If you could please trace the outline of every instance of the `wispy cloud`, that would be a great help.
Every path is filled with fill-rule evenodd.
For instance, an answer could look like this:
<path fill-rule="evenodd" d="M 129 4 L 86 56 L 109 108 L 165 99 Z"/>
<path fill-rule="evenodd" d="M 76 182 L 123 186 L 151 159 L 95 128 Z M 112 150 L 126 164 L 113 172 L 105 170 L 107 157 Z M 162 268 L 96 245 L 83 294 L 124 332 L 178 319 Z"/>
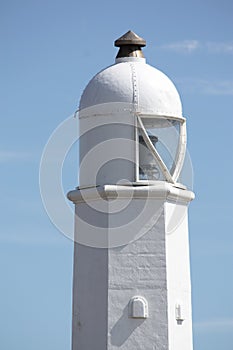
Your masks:
<path fill-rule="evenodd" d="M 198 40 L 185 40 L 183 41 L 175 42 L 162 45 L 161 48 L 164 49 L 178 52 L 183 53 L 192 53 L 192 52 L 197 50 L 200 46 L 200 44 Z"/>
<path fill-rule="evenodd" d="M 29 160 L 31 158 L 31 154 L 30 154 L 26 152 L 8 151 L 4 150 L 0 150 L 0 163 L 11 162 L 16 161 Z"/>
<path fill-rule="evenodd" d="M 229 331 L 233 331 L 233 318 L 220 318 L 216 319 L 211 319 L 198 322 L 194 323 L 194 329 L 200 332 L 214 332 L 212 331 L 218 332 Z"/>
<path fill-rule="evenodd" d="M 233 54 L 233 42 L 202 42 L 198 40 L 185 40 L 181 41 L 175 42 L 165 44 L 159 47 L 162 49 L 173 51 L 175 52 L 184 54 L 185 53 L 189 53 L 190 54 L 198 51 L 202 51 L 207 52 L 213 54 Z"/>
<path fill-rule="evenodd" d="M 197 94 L 208 95 L 217 95 L 215 96 L 225 95 L 232 96 L 233 94 L 233 80 L 210 80 L 194 78 L 184 78 L 182 79 L 175 79 L 177 85 L 179 90 L 182 89 L 184 94 L 185 93 Z"/>
<path fill-rule="evenodd" d="M 226 81 L 205 82 L 205 83 L 203 87 L 203 91 L 205 94 L 214 95 L 233 95 L 233 81 L 228 81 L 224 80 Z"/>
<path fill-rule="evenodd" d="M 207 50 L 212 53 L 220 53 L 229 54 L 233 54 L 233 42 L 210 42 L 206 43 Z"/>

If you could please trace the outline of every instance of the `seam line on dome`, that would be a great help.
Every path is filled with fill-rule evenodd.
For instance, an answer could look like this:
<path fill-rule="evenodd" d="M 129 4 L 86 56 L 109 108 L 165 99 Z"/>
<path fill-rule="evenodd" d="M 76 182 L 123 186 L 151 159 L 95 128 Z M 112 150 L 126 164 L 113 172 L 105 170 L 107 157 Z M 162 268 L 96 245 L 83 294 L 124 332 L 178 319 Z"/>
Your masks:
<path fill-rule="evenodd" d="M 133 105 L 136 111 L 137 109 L 138 111 L 138 98 L 139 93 L 138 89 L 137 76 L 135 66 L 133 63 L 130 63 L 131 70 L 132 76 L 133 92 Z"/>

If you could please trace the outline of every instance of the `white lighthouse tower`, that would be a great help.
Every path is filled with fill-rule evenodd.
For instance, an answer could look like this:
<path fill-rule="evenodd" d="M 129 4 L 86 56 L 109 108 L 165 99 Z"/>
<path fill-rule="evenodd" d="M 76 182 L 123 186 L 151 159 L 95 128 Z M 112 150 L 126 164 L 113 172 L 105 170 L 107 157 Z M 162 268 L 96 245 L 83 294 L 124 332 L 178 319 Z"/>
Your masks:
<path fill-rule="evenodd" d="M 180 181 L 186 146 L 186 121 L 182 114 L 182 107 L 179 95 L 174 85 L 165 74 L 146 63 L 141 47 L 145 46 L 145 40 L 130 31 L 114 42 L 119 49 L 115 63 L 95 75 L 83 92 L 79 106 L 80 146 L 80 183 L 78 188 L 68 193 L 68 197 L 75 205 L 75 226 L 73 296 L 72 350 L 111 350 L 115 349 L 134 350 L 192 350 L 191 292 L 187 208 L 194 195 Z"/>

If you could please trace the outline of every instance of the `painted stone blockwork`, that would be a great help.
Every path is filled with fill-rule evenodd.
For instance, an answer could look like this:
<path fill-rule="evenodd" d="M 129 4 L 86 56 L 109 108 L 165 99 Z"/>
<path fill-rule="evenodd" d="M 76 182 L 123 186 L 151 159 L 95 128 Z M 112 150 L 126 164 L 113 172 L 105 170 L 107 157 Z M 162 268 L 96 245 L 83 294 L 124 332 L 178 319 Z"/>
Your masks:
<path fill-rule="evenodd" d="M 109 250 L 109 276 L 108 283 L 109 287 L 108 298 L 108 349 L 138 349 L 142 348 L 146 350 L 158 349 L 156 350 L 168 349 L 167 300 L 166 277 L 165 231 L 164 215 L 162 214 L 157 222 L 148 233 L 136 241 L 125 246 Z M 130 299 L 136 295 L 141 295 L 147 299 L 149 307 L 149 318 L 145 319 L 135 319 L 129 318 L 128 311 L 128 304 Z"/>

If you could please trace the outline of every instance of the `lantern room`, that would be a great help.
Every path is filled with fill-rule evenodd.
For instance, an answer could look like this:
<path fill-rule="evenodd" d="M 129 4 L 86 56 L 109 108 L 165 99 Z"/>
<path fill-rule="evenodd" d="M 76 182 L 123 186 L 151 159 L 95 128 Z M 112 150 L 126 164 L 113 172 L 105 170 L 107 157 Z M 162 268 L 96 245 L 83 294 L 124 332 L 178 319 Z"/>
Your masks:
<path fill-rule="evenodd" d="M 186 144 L 186 122 L 182 114 L 182 107 L 179 95 L 174 85 L 168 77 L 159 70 L 147 64 L 142 49 L 146 44 L 145 40 L 141 38 L 133 32 L 129 31 L 114 42 L 119 51 L 114 64 L 104 69 L 93 77 L 86 87 L 81 97 L 79 109 L 80 143 L 80 187 L 97 186 L 107 184 L 122 184 L 126 183 L 141 184 L 148 184 L 160 181 L 166 181 L 173 184 L 178 183 L 185 156 Z"/>

